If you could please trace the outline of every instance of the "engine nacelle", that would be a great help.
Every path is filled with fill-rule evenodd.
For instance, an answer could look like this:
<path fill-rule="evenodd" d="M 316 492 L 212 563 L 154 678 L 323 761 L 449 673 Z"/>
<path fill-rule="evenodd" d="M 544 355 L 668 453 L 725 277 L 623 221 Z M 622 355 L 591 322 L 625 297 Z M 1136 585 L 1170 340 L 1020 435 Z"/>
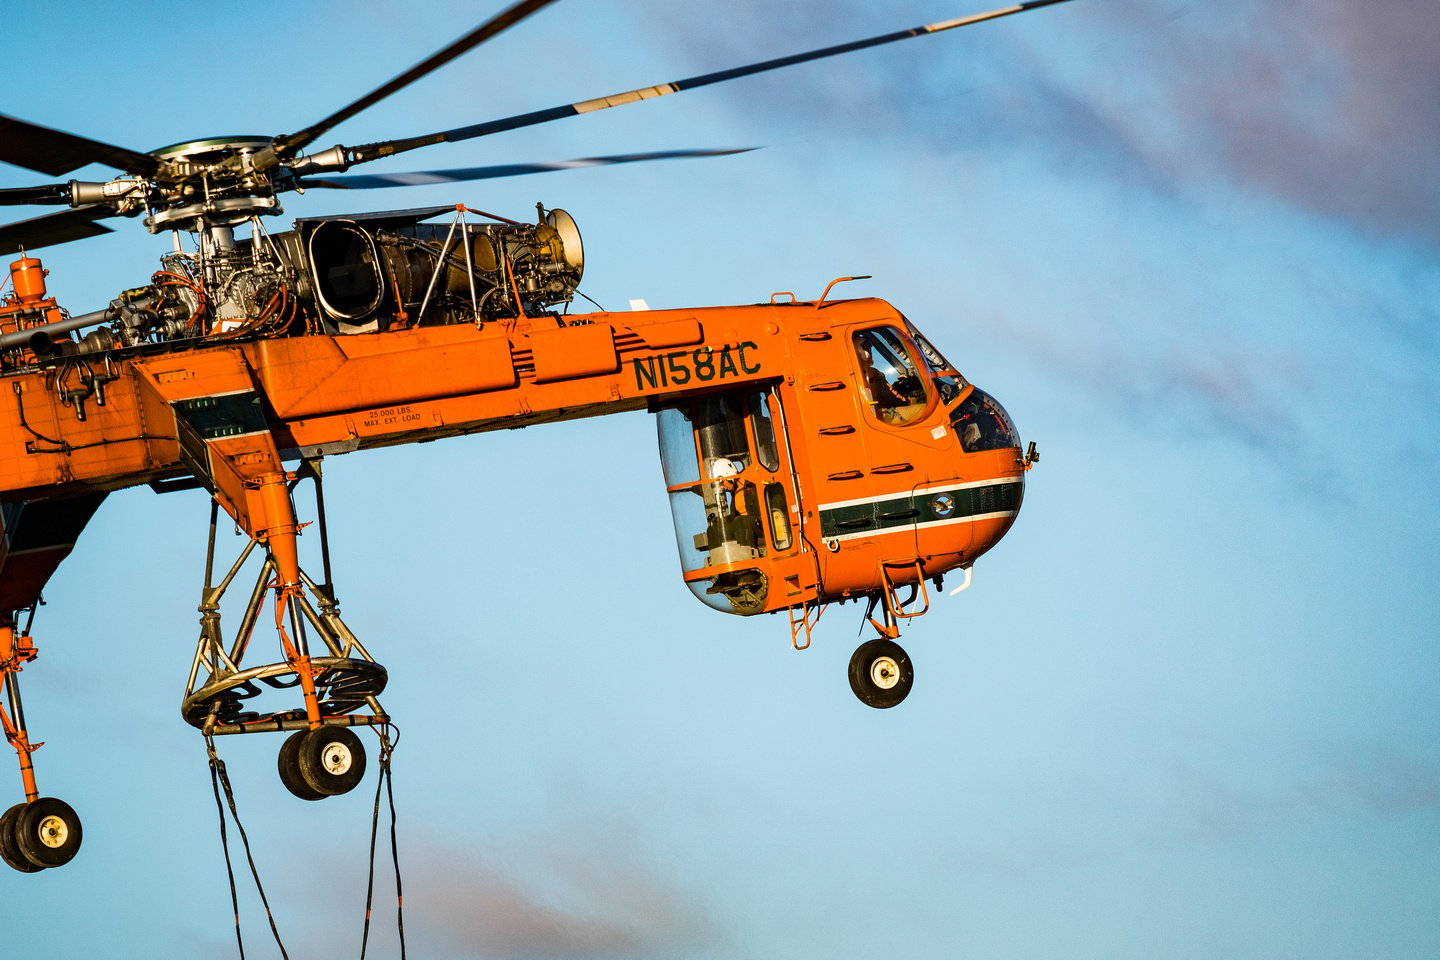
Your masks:
<path fill-rule="evenodd" d="M 434 210 L 393 213 L 364 217 L 296 221 L 298 248 L 287 244 L 306 261 L 310 293 L 318 310 L 339 333 L 359 333 L 381 331 L 400 319 L 427 324 L 454 323 L 541 312 L 550 306 L 570 300 L 583 275 L 583 251 L 578 227 L 564 210 L 546 212 L 539 223 L 419 223 Z"/>

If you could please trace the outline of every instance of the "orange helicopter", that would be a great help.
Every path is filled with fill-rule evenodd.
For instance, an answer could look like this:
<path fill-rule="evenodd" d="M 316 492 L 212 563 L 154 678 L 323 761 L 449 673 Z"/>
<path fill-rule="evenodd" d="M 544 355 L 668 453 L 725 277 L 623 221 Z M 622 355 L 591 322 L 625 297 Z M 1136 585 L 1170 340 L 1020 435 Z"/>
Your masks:
<path fill-rule="evenodd" d="M 965 379 L 911 322 L 883 299 L 830 299 L 837 279 L 813 302 L 778 293 L 767 304 L 611 313 L 556 312 L 574 297 L 585 267 L 580 232 L 565 210 L 541 208 L 529 224 L 455 206 L 298 219 L 291 230 L 270 234 L 261 218 L 280 214 L 279 193 L 308 188 L 354 189 L 489 178 L 553 167 L 713 155 L 735 151 L 692 150 L 409 174 L 343 175 L 351 166 L 413 149 L 516 129 L 1064 2 L 1039 0 L 765 62 L 423 136 L 301 153 L 333 127 L 553 2 L 524 0 L 356 102 L 295 135 L 199 139 L 145 154 L 0 115 L 0 160 L 57 177 L 94 162 L 123 170 L 115 180 L 0 189 L 0 203 L 66 205 L 60 212 L 0 227 L 0 253 L 15 253 L 0 311 L 0 661 L 6 691 L 0 722 L 18 757 L 24 799 L 0 816 L 0 858 L 25 873 L 66 864 L 81 847 L 82 824 L 68 803 L 40 795 L 18 677 L 37 652 L 29 631 L 43 589 L 109 491 L 147 483 L 158 492 L 203 487 L 213 500 L 200 633 L 181 714 L 207 736 L 286 730 L 277 769 L 289 792 L 309 801 L 349 792 L 365 774 L 366 754 L 352 727 L 388 724 L 379 700 L 388 676 L 340 617 L 330 576 L 321 464 L 326 455 L 626 411 L 654 412 L 684 582 L 706 605 L 731 614 L 786 613 L 794 647 L 804 649 L 826 604 L 860 599 L 876 636 L 856 649 L 848 671 L 853 693 L 870 707 L 893 708 L 912 688 L 913 664 L 897 642 L 900 622 L 927 612 L 930 586 L 957 569 L 968 587 L 972 564 L 1007 533 L 1022 503 L 1025 473 L 1038 459 L 995 399 Z M 109 231 L 102 220 L 139 215 L 150 232 L 171 231 L 175 245 L 149 283 L 123 292 L 103 310 L 71 316 L 48 291 L 44 266 L 26 251 Z M 296 489 L 310 480 L 324 570 L 317 581 L 299 565 Z M 222 509 L 248 537 L 228 571 L 215 567 L 216 526 Z M 229 637 L 221 628 L 220 604 L 247 566 L 260 568 Z M 280 656 L 267 663 L 249 653 L 263 619 L 272 615 Z"/>

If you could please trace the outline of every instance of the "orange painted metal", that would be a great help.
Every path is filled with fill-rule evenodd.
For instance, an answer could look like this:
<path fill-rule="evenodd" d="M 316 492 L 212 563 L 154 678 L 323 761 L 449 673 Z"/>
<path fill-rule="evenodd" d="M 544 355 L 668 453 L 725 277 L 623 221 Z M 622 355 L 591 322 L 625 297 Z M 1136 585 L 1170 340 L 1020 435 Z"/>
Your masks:
<path fill-rule="evenodd" d="M 795 548 L 765 558 L 766 575 L 789 589 L 772 591 L 766 610 L 867 593 L 934 575 L 973 560 L 1007 530 L 1011 516 L 931 528 L 896 528 L 844 541 L 844 549 L 826 549 L 816 527 L 819 507 L 952 484 L 1022 476 L 1025 466 L 1014 449 L 965 454 L 932 390 L 918 416 L 901 428 L 880 422 L 866 404 L 864 380 L 851 347 L 851 332 L 875 326 L 906 331 L 905 320 L 883 300 L 852 300 L 815 304 L 791 303 L 519 319 L 505 323 L 427 327 L 349 336 L 301 336 L 188 349 L 115 361 L 103 408 L 91 402 L 82 421 L 64 395 L 65 375 L 52 369 L 15 371 L 0 382 L 0 497 L 7 500 L 71 495 L 187 476 L 201 459 L 224 509 L 253 537 L 275 535 L 274 501 L 256 493 L 279 488 L 283 461 L 665 405 L 699 395 L 773 387 L 788 425 L 787 471 L 799 482 Z M 258 429 L 191 441 L 191 461 L 185 461 L 181 404 L 245 394 L 254 394 L 264 420 Z"/>
<path fill-rule="evenodd" d="M 14 716 L 0 703 L 0 726 L 7 740 L 17 753 L 23 788 L 27 802 L 34 802 L 39 796 L 31 755 L 44 744 L 40 743 L 32 744 L 19 716 Z M 26 663 L 34 659 L 37 654 L 31 637 L 17 634 L 13 624 L 2 624 L 0 628 L 0 680 L 8 691 L 13 690 L 17 675 Z"/>
<path fill-rule="evenodd" d="M 242 530 L 264 545 L 275 565 L 275 623 L 286 665 L 299 679 L 310 729 L 324 723 L 298 606 L 303 594 L 289 463 L 373 448 L 629 411 L 656 410 L 725 395 L 747 410 L 765 396 L 773 414 L 774 456 L 735 479 L 708 478 L 706 492 L 733 507 L 764 549 L 706 548 L 702 565 L 683 574 L 704 600 L 739 613 L 788 611 L 793 646 L 804 649 L 826 603 L 850 598 L 883 597 L 884 621 L 870 620 L 881 636 L 896 636 L 899 621 L 929 609 L 923 583 L 971 563 L 1004 535 L 1017 511 L 1026 463 L 1017 447 L 968 452 L 951 423 L 966 394 L 938 396 L 939 370 L 929 370 L 922 400 L 907 400 L 902 418 L 883 410 L 856 345 L 867 331 L 882 331 L 924 373 L 913 331 L 893 306 L 875 299 L 807 303 L 776 297 L 764 305 L 514 318 L 477 325 L 413 326 L 366 334 L 181 340 L 54 363 L 13 351 L 0 369 L 0 503 L 81 497 L 141 484 L 197 477 Z M 69 543 L 15 555 L 8 534 L 0 539 L 1 616 L 33 604 Z M 0 333 L 16 332 L 64 318 L 46 289 L 39 261 L 27 257 L 11 265 L 12 292 L 0 302 Z M 0 707 L 6 738 L 17 751 L 28 800 L 37 796 L 27 731 Z M 33 655 L 33 644 L 0 626 L 0 675 L 11 678 Z M 1001 508 L 948 517 L 949 504 L 961 493 L 1009 490 Z M 924 606 L 906 608 L 898 589 L 912 585 Z M 670 490 L 693 509 L 700 485 Z M 761 449 L 753 418 L 746 418 L 746 443 Z"/>

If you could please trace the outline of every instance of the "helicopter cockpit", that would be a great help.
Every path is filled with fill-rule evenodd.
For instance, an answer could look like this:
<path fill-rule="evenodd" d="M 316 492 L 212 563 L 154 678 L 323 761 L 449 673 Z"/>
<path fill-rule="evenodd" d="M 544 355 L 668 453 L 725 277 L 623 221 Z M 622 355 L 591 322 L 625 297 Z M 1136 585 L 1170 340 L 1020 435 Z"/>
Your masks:
<path fill-rule="evenodd" d="M 910 333 L 921 353 L 931 378 L 940 394 L 942 404 L 950 408 L 949 419 L 964 452 L 968 453 L 1021 447 L 1021 443 L 1018 432 L 1005 409 L 989 394 L 977 387 L 965 392 L 971 386 L 921 334 L 911 328 Z M 964 399 L 956 403 L 963 393 Z"/>

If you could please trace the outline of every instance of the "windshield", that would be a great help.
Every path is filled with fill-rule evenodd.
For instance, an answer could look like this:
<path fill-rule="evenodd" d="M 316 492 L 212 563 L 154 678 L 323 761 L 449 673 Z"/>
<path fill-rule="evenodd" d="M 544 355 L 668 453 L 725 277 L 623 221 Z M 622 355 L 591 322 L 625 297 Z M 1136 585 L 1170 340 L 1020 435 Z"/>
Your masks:
<path fill-rule="evenodd" d="M 940 395 L 942 404 L 949 405 L 963 390 L 967 383 L 951 364 L 932 346 L 924 336 L 915 331 L 912 325 L 911 330 L 912 337 L 918 348 Z"/>
<path fill-rule="evenodd" d="M 974 388 L 965 399 L 950 411 L 950 420 L 965 452 L 972 453 L 981 451 L 1020 447 L 1021 443 L 1016 430 L 1007 412 L 995 399 L 978 388 Z"/>

